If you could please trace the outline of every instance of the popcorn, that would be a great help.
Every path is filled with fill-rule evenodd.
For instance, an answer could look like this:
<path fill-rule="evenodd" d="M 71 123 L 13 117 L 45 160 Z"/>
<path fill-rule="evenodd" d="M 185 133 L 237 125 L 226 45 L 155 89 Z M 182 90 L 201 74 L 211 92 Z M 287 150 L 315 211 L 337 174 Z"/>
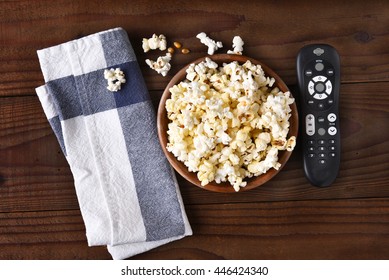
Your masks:
<path fill-rule="evenodd" d="M 149 67 L 157 72 L 157 73 L 163 75 L 161 76 L 166 76 L 171 67 L 170 61 L 172 56 L 171 55 L 170 53 L 166 53 L 166 54 L 167 55 L 158 57 L 157 61 L 153 61 L 149 59 L 146 59 L 145 61 Z"/>
<path fill-rule="evenodd" d="M 150 50 L 154 50 L 159 49 L 162 51 L 166 50 L 167 44 L 166 37 L 162 34 L 158 36 L 155 34 L 153 34 L 151 38 L 147 39 L 148 38 L 143 38 L 142 43 L 142 47 L 145 53 L 149 51 Z"/>
<path fill-rule="evenodd" d="M 112 67 L 111 69 L 107 70 L 109 69 L 104 70 L 104 78 L 108 81 L 108 85 L 107 88 L 109 91 L 116 92 L 121 89 L 121 85 L 126 82 L 123 71 L 122 72 L 120 68 L 113 69 Z"/>
<path fill-rule="evenodd" d="M 289 151 L 293 151 L 294 148 L 296 144 L 296 138 L 297 137 L 294 136 L 290 137 L 287 141 L 286 146 L 286 150 Z"/>
<path fill-rule="evenodd" d="M 205 32 L 200 32 L 202 33 L 197 34 L 196 38 L 200 39 L 200 42 L 207 46 L 208 48 L 208 53 L 209 55 L 213 55 L 216 50 L 223 47 L 222 42 L 220 41 L 217 42 L 208 37 Z"/>
<path fill-rule="evenodd" d="M 241 37 L 239 36 L 235 36 L 233 39 L 233 46 L 232 44 L 233 50 L 228 50 L 227 53 L 230 54 L 235 54 L 242 55 L 243 51 L 243 47 L 244 43 Z"/>
<path fill-rule="evenodd" d="M 294 136 L 287 138 L 291 110 L 290 106 L 294 101 L 289 92 L 282 93 L 278 88 L 273 86 L 275 80 L 270 77 L 266 77 L 260 65 L 255 65 L 248 61 L 242 65 L 235 61 L 219 67 L 215 62 L 207 58 L 200 63 L 190 65 L 187 69 L 186 79 L 180 83 L 170 88 L 171 98 L 166 101 L 166 108 L 169 120 L 167 150 L 173 153 L 176 158 L 185 164 L 190 172 L 197 172 L 197 176 L 203 187 L 214 180 L 216 183 L 229 182 L 236 192 L 247 185 L 246 179 L 266 173 L 270 168 L 279 169 L 281 165 L 278 161 L 278 152 L 282 150 L 293 151 L 297 140 Z"/>

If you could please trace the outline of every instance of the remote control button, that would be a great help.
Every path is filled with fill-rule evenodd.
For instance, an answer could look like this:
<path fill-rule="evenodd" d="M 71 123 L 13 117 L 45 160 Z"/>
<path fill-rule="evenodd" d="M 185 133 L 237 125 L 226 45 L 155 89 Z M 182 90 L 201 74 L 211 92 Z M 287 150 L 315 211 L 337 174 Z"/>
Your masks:
<path fill-rule="evenodd" d="M 325 119 L 324 117 L 318 117 L 318 123 L 322 123 L 326 120 Z"/>
<path fill-rule="evenodd" d="M 328 130 L 328 134 L 332 136 L 335 135 L 336 135 L 337 131 L 336 127 L 329 127 Z"/>
<path fill-rule="evenodd" d="M 330 99 L 326 102 L 330 105 L 332 105 L 334 101 L 333 99 Z"/>
<path fill-rule="evenodd" d="M 318 107 L 319 109 L 323 109 L 325 107 L 323 103 L 319 102 L 321 103 L 318 103 Z"/>
<path fill-rule="evenodd" d="M 315 156 L 315 154 L 313 153 L 309 153 L 308 156 L 310 158 L 314 158 Z"/>
<path fill-rule="evenodd" d="M 318 134 L 322 136 L 325 135 L 325 131 L 326 132 L 324 128 L 319 128 L 318 130 Z"/>
<path fill-rule="evenodd" d="M 329 122 L 335 122 L 337 118 L 336 115 L 337 114 L 331 113 L 329 114 L 328 114 L 327 118 Z"/>
<path fill-rule="evenodd" d="M 311 79 L 315 82 L 324 82 L 327 78 L 324 76 L 318 75 L 320 76 L 316 76 Z"/>
<path fill-rule="evenodd" d="M 308 93 L 309 91 L 310 95 L 313 95 L 315 91 L 314 88 L 314 84 L 311 80 L 308 85 Z"/>
<path fill-rule="evenodd" d="M 326 149 L 326 147 L 322 146 L 320 146 L 318 147 L 319 151 L 325 151 Z"/>
<path fill-rule="evenodd" d="M 324 64 L 320 62 L 318 63 L 316 63 L 315 67 L 316 71 L 322 71 L 324 68 Z"/>
<path fill-rule="evenodd" d="M 317 47 L 319 48 L 315 48 L 313 51 L 314 54 L 318 56 L 322 55 L 325 51 L 324 50 L 324 49 Z"/>
<path fill-rule="evenodd" d="M 319 140 L 318 141 L 319 146 L 320 145 L 324 145 L 325 144 L 325 140 L 321 139 Z"/>
<path fill-rule="evenodd" d="M 334 139 L 330 139 L 329 142 L 329 144 L 335 144 L 336 141 Z"/>
<path fill-rule="evenodd" d="M 321 158 L 325 158 L 326 156 L 324 153 L 320 153 L 319 156 Z"/>
<path fill-rule="evenodd" d="M 325 89 L 325 91 L 327 94 L 331 94 L 332 90 L 332 84 L 330 80 L 328 80 L 325 84 L 326 91 Z"/>
<path fill-rule="evenodd" d="M 334 153 L 330 153 L 330 155 L 329 153 L 330 157 L 335 157 L 337 155 Z"/>
<path fill-rule="evenodd" d="M 308 151 L 310 152 L 314 152 L 315 151 L 314 147 L 308 147 Z"/>
<path fill-rule="evenodd" d="M 308 114 L 306 117 L 305 121 L 306 125 L 306 133 L 309 137 L 310 136 L 314 135 L 315 131 L 315 118 L 312 114 Z"/>
<path fill-rule="evenodd" d="M 328 97 L 326 96 L 328 95 L 321 93 L 316 93 L 313 97 L 318 100 L 322 100 Z"/>
<path fill-rule="evenodd" d="M 336 149 L 336 147 L 334 146 L 330 146 L 329 150 L 330 148 L 330 151 L 335 151 Z"/>
<path fill-rule="evenodd" d="M 326 89 L 326 85 L 320 82 L 318 82 L 317 84 L 316 82 L 315 88 L 316 92 L 320 93 L 324 91 Z"/>
<path fill-rule="evenodd" d="M 322 159 L 320 159 L 319 162 L 319 164 L 323 165 L 326 164 L 326 160 Z"/>
<path fill-rule="evenodd" d="M 332 76 L 334 74 L 334 70 L 332 69 L 327 69 L 326 73 L 327 73 L 328 76 Z"/>
<path fill-rule="evenodd" d="M 311 76 L 312 74 L 312 70 L 308 69 L 306 70 L 305 71 L 305 75 L 307 76 Z"/>

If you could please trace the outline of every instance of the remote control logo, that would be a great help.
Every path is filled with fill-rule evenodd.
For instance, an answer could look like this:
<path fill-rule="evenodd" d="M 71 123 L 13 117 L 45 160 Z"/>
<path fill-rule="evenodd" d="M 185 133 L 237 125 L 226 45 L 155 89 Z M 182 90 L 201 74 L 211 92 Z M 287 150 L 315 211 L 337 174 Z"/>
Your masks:
<path fill-rule="evenodd" d="M 322 55 L 324 52 L 325 51 L 321 48 L 317 48 L 313 50 L 313 53 L 318 56 Z"/>

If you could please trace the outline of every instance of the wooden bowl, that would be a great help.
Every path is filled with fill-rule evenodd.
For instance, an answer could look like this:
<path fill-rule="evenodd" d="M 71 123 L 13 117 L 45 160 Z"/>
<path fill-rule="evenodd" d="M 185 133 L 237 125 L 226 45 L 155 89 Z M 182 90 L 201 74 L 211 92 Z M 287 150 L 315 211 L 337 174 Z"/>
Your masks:
<path fill-rule="evenodd" d="M 201 184 L 197 177 L 197 173 L 189 172 L 188 169 L 183 162 L 178 161 L 175 156 L 166 149 L 168 140 L 167 137 L 168 124 L 170 121 L 167 117 L 167 112 L 165 106 L 166 100 L 170 98 L 171 94 L 169 90 L 171 87 L 185 80 L 187 66 L 181 69 L 170 81 L 164 91 L 160 101 L 157 116 L 158 136 L 164 152 L 168 160 L 173 167 L 180 175 L 193 184 L 203 189 L 216 192 L 231 193 L 236 192 L 229 182 L 225 182 L 218 184 L 215 181 L 211 182 L 205 186 L 201 186 Z M 274 86 L 276 86 L 283 92 L 289 91 L 288 87 L 274 71 L 259 61 L 254 59 L 239 55 L 219 54 L 217 55 L 208 56 L 220 66 L 225 62 L 228 63 L 233 61 L 237 61 L 241 64 L 249 60 L 254 64 L 261 65 L 266 75 L 274 78 L 275 80 Z M 284 151 L 279 151 L 278 155 L 281 166 L 278 170 L 271 168 L 264 174 L 254 177 L 246 179 L 247 183 L 246 187 L 240 189 L 240 191 L 246 191 L 262 185 L 271 179 L 281 170 L 288 160 L 292 152 Z M 291 116 L 289 120 L 290 125 L 288 137 L 295 136 L 297 137 L 298 129 L 298 114 L 295 102 L 289 106 L 291 106 Z M 196 64 L 206 59 L 204 57 L 191 62 Z"/>

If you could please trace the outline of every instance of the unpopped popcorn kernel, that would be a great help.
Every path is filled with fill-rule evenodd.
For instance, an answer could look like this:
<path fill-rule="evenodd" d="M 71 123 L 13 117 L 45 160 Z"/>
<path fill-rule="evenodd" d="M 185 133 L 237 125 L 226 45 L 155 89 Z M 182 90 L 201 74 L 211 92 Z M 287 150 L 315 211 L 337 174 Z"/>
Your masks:
<path fill-rule="evenodd" d="M 180 42 L 176 41 L 172 44 L 178 49 L 179 49 L 183 46 L 182 45 Z"/>

